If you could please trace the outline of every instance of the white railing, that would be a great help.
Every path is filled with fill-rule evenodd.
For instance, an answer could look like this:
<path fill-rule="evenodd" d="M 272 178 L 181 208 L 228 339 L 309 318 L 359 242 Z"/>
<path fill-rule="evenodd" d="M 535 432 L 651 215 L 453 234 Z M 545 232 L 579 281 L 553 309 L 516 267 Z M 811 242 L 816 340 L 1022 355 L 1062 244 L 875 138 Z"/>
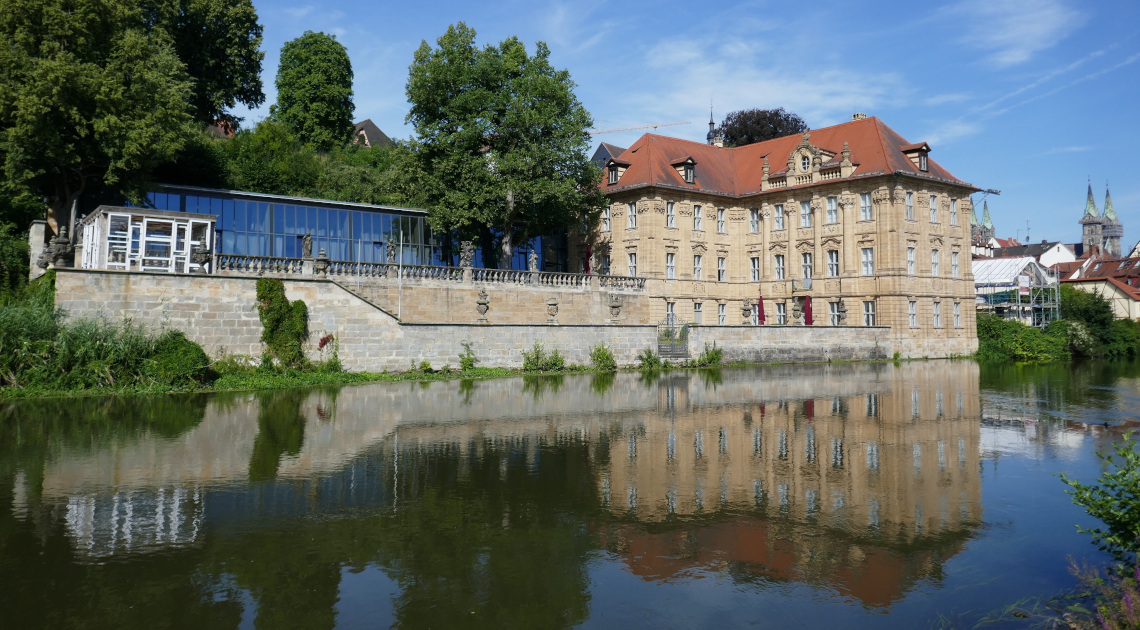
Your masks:
<path fill-rule="evenodd" d="M 215 254 L 216 267 L 217 271 L 233 271 L 257 274 L 272 273 L 293 274 L 300 275 L 302 271 L 302 259 L 224 254 Z"/>
<path fill-rule="evenodd" d="M 783 188 L 787 186 L 787 182 L 786 178 L 782 178 L 778 179 L 773 179 L 769 180 L 769 187 L 773 189 L 779 188 Z"/>
<path fill-rule="evenodd" d="M 827 170 L 821 171 L 821 180 L 828 181 L 826 180 L 841 179 L 841 169 L 833 169 L 831 170 Z"/>
<path fill-rule="evenodd" d="M 809 173 L 804 175 L 800 175 L 796 176 L 795 181 L 796 185 L 808 184 L 812 182 L 812 177 Z"/>

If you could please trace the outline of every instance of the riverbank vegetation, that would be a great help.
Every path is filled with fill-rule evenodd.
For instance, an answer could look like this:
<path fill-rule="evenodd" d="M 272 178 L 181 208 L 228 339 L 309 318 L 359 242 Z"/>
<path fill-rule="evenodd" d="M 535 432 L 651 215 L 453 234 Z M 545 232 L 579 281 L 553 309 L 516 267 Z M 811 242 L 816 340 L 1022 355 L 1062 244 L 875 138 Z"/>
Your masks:
<path fill-rule="evenodd" d="M 1061 320 L 1051 323 L 1043 329 L 985 314 L 978 314 L 977 321 L 979 343 L 978 358 L 983 360 L 1025 362 L 1064 362 L 1074 359 L 1119 359 L 1140 357 L 1140 323 L 1130 320 L 1114 319 L 1111 307 L 1107 300 L 1098 294 L 1085 292 L 1062 284 L 1061 291 Z"/>

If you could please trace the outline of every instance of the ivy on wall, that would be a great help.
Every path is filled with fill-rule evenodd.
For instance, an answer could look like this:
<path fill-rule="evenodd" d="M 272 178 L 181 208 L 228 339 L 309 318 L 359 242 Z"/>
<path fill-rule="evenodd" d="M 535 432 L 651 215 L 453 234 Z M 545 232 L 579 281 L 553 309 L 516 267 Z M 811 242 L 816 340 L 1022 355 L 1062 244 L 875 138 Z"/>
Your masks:
<path fill-rule="evenodd" d="M 308 310 L 303 300 L 288 301 L 283 283 L 280 279 L 262 278 L 256 282 L 256 293 L 259 315 L 263 327 L 261 341 L 266 344 L 266 350 L 263 360 L 263 365 L 272 365 L 275 361 L 277 365 L 286 369 L 297 369 L 307 367 L 308 362 L 304 355 L 302 345 L 308 336 Z"/>

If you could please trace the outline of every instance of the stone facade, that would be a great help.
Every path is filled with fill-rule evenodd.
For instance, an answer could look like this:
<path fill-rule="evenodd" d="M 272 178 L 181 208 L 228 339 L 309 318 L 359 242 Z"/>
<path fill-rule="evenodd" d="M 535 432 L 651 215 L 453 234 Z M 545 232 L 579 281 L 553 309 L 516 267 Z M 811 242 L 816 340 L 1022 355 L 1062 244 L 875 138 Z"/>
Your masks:
<path fill-rule="evenodd" d="M 651 322 L 669 319 L 717 326 L 722 308 L 727 326 L 743 324 L 746 304 L 763 303 L 765 324 L 774 324 L 782 307 L 788 325 L 797 323 L 794 316 L 804 297 L 811 297 L 815 327 L 831 326 L 830 308 L 846 307 L 846 326 L 864 326 L 864 309 L 874 309 L 868 324 L 889 326 L 898 352 L 907 357 L 965 355 L 977 350 L 970 243 L 971 193 L 977 189 L 956 179 L 925 158 L 927 144 L 890 146 L 863 128 L 872 124 L 890 130 L 872 118 L 733 150 L 647 134 L 610 165 L 613 172 L 604 186 L 610 204 L 596 229 L 570 238 L 571 259 L 585 259 L 586 243 L 592 241 L 595 264 L 622 276 L 634 271 L 647 279 Z M 881 159 L 881 151 L 895 151 L 899 155 Z M 696 168 L 690 185 L 685 168 Z M 668 166 L 676 159 L 676 173 Z"/>
<path fill-rule="evenodd" d="M 549 350 L 558 349 L 569 363 L 588 365 L 590 352 L 596 344 L 608 345 L 620 365 L 634 365 L 639 352 L 657 345 L 656 325 L 621 324 L 589 325 L 526 324 L 405 323 L 338 283 L 330 280 L 284 278 L 288 299 L 302 299 L 308 304 L 310 337 L 305 350 L 312 360 L 328 359 L 331 350 L 318 350 L 319 339 L 329 333 L 336 337 L 340 360 L 351 371 L 404 371 L 426 360 L 435 368 L 456 364 L 464 342 L 469 342 L 482 367 L 522 367 L 522 351 L 540 342 Z M 256 277 L 186 275 L 58 269 L 56 304 L 74 318 L 94 318 L 112 321 L 128 319 L 153 331 L 168 328 L 182 330 L 215 358 L 225 354 L 259 357 L 263 351 L 255 294 Z M 733 327 L 715 328 L 691 330 L 690 347 L 697 353 L 707 341 L 725 348 L 729 360 L 813 361 L 839 359 L 871 359 L 889 356 L 895 351 L 888 329 L 877 327 L 791 328 Z M 417 287 L 407 287 L 406 300 L 416 300 Z M 545 317 L 549 318 L 549 304 L 543 303 Z"/>

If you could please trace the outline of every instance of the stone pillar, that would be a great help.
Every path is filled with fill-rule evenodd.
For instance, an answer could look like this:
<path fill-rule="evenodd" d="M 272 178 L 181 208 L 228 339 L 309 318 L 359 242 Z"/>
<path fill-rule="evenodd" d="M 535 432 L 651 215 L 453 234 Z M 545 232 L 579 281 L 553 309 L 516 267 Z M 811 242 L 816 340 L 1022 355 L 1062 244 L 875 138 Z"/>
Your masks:
<path fill-rule="evenodd" d="M 40 262 L 44 255 L 45 251 L 47 224 L 45 220 L 34 220 L 30 228 L 28 238 L 30 262 L 29 263 L 29 281 L 36 279 L 46 273 L 46 265 L 41 267 Z"/>

